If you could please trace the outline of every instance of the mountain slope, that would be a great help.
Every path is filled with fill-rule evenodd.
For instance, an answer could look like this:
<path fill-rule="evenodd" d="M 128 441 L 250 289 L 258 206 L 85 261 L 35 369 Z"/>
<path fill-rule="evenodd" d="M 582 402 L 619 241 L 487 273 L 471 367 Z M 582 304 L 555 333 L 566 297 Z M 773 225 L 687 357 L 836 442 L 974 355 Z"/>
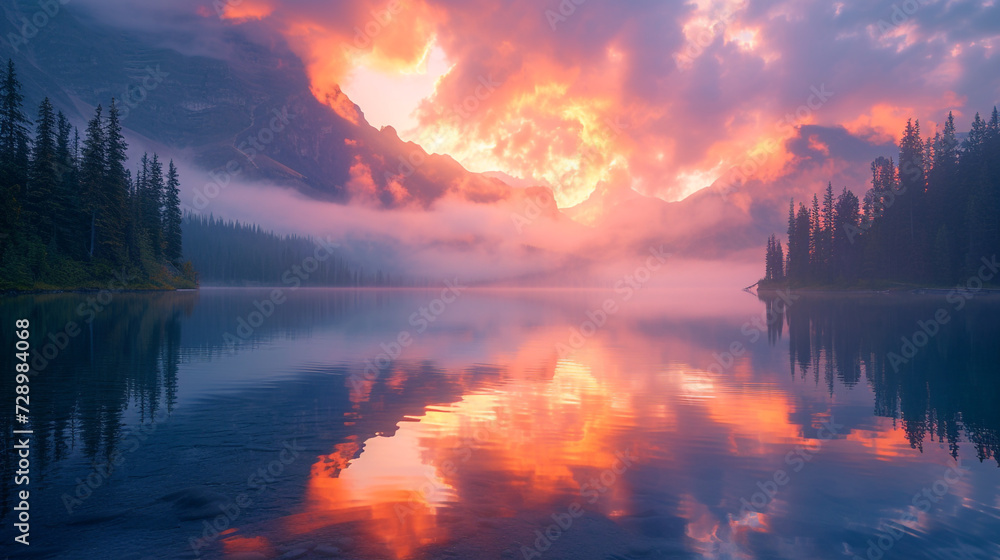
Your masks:
<path fill-rule="evenodd" d="M 113 27 L 69 3 L 38 34 L 15 50 L 9 43 L 0 43 L 0 56 L 12 56 L 20 70 L 29 113 L 46 94 L 80 126 L 91 117 L 94 106 L 125 98 L 125 126 L 136 135 L 191 155 L 195 165 L 218 174 L 237 168 L 242 181 L 262 181 L 293 188 L 311 199 L 378 209 L 432 209 L 444 199 L 497 207 L 504 230 L 458 232 L 459 225 L 449 225 L 453 238 L 427 240 L 427 244 L 474 246 L 487 255 L 501 245 L 516 247 L 515 257 L 555 252 L 576 263 L 581 250 L 587 260 L 599 260 L 666 244 L 676 253 L 711 258 L 756 245 L 769 233 L 755 224 L 774 222 L 773 210 L 703 192 L 675 204 L 640 194 L 627 187 L 598 185 L 588 201 L 560 213 L 548 187 L 513 188 L 495 174 L 473 174 L 447 155 L 429 154 L 416 144 L 402 141 L 390 126 L 378 130 L 368 124 L 359 108 L 338 90 L 324 104 L 313 96 L 303 63 L 280 39 L 250 24 L 232 25 L 196 15 L 166 26 L 175 31 L 164 36 Z M 17 33 L 17 22 L 39 10 L 36 2 L 17 0 L 0 6 L 0 34 Z M 395 254 L 407 253 L 403 240 L 395 240 Z M 526 218 L 530 227 L 518 226 Z M 474 224 L 485 229 L 486 221 Z"/>
<path fill-rule="evenodd" d="M 359 108 L 338 92 L 337 110 L 314 99 L 301 61 L 280 41 L 272 37 L 267 45 L 252 27 L 227 26 L 207 18 L 191 17 L 192 35 L 215 32 L 211 50 L 192 47 L 188 53 L 155 37 L 111 27 L 68 4 L 25 44 L 0 46 L 0 55 L 13 58 L 20 69 L 29 114 L 45 94 L 53 98 L 53 103 L 81 124 L 90 117 L 96 104 L 107 104 L 113 96 L 120 101 L 128 130 L 170 147 L 190 150 L 199 166 L 220 172 L 228 166 L 240 169 L 244 179 L 267 180 L 294 187 L 314 198 L 338 202 L 359 200 L 378 207 L 427 206 L 450 194 L 473 202 L 490 203 L 523 197 L 525 193 L 493 178 L 471 173 L 448 156 L 430 155 L 415 144 L 402 142 L 391 128 L 376 130 L 368 124 Z M 0 34 L 18 33 L 18 22 L 38 11 L 38 4 L 19 0 L 1 7 Z"/>

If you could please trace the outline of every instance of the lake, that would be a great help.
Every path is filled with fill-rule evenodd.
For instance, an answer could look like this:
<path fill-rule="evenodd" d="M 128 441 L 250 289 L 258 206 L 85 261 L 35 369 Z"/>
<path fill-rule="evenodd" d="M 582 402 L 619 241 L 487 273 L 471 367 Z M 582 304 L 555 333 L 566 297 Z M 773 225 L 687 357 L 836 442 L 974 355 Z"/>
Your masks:
<path fill-rule="evenodd" d="M 150 558 L 557 559 L 1000 558 L 1000 298 L 992 296 L 815 295 L 764 300 L 738 290 L 489 290 L 442 286 L 431 290 L 203 289 L 197 292 L 27 295 L 0 299 L 4 372 L 14 372 L 14 320 L 29 319 L 35 372 L 30 379 L 30 547 L 14 543 L 17 497 L 12 430 L 24 429 L 9 409 L 0 416 L 5 445 L 1 490 L 5 554 L 18 558 Z M 14 373 L 4 373 L 0 387 L 13 410 Z"/>

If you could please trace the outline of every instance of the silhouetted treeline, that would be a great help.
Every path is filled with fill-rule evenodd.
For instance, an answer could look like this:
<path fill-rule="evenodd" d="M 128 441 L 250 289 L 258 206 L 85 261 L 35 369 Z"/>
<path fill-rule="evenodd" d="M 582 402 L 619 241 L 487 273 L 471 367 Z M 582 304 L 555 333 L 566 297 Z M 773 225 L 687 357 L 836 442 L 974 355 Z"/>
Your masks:
<path fill-rule="evenodd" d="M 41 102 L 34 123 L 24 114 L 23 97 L 13 61 L 9 61 L 6 70 L 0 73 L 0 265 L 0 288 L 79 287 L 89 286 L 123 288 L 127 285 L 152 287 L 195 286 L 191 265 L 182 268 L 181 219 L 178 172 L 171 160 L 166 170 L 157 156 L 144 156 L 134 179 L 127 166 L 126 146 L 117 105 L 113 99 L 107 113 L 98 105 L 81 142 L 80 135 L 62 112 L 56 112 L 48 98 Z"/>
<path fill-rule="evenodd" d="M 836 198 L 831 184 L 827 185 L 822 202 L 814 194 L 811 207 L 790 202 L 787 235 L 787 254 L 783 256 L 779 239 L 769 238 L 763 283 L 799 285 L 949 284 L 971 276 L 1000 249 L 1000 118 L 995 107 L 988 122 L 977 113 L 966 139 L 959 143 L 951 112 L 942 131 L 923 140 L 918 122 L 908 121 L 901 140 L 898 166 L 892 158 L 878 157 L 871 165 L 872 185 L 862 201 L 845 188 Z"/>
<path fill-rule="evenodd" d="M 217 217 L 188 214 L 184 218 L 183 236 L 186 255 L 197 269 L 200 282 L 213 285 L 316 286 L 398 286 L 403 284 L 402 279 L 384 273 L 379 269 L 367 271 L 362 267 L 353 265 L 334 249 L 331 257 L 321 243 L 311 238 L 292 235 L 280 235 L 262 229 L 259 225 L 225 220 Z"/>
<path fill-rule="evenodd" d="M 867 296 L 848 299 L 805 295 L 790 304 L 776 298 L 761 297 L 769 309 L 779 309 L 778 320 L 768 323 L 769 340 L 776 342 L 782 335 L 782 321 L 787 321 L 791 375 L 826 385 L 833 395 L 837 381 L 849 387 L 866 381 L 873 389 L 876 415 L 899 420 L 913 448 L 922 450 L 928 441 L 946 442 L 955 457 L 962 439 L 971 443 L 980 462 L 993 458 L 1000 467 L 1000 409 L 996 405 L 996 397 L 1000 392 L 1000 347 L 994 343 L 1000 335 L 996 318 L 998 302 L 986 301 L 956 311 L 935 298 L 901 301 L 895 297 Z M 934 321 L 945 309 L 949 318 L 944 324 Z"/>

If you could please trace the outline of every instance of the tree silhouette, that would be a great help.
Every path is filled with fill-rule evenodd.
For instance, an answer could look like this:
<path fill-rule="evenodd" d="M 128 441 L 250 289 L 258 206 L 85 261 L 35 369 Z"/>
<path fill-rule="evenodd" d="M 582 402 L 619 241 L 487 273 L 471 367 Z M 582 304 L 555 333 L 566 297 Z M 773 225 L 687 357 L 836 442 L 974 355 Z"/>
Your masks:
<path fill-rule="evenodd" d="M 29 136 L 14 64 L 9 63 L 0 81 L 0 229 L 0 288 L 30 288 L 38 286 L 105 287 L 112 278 L 131 277 L 137 283 L 152 287 L 193 286 L 196 273 L 189 263 L 179 272 L 170 265 L 181 265 L 182 252 L 179 177 L 172 161 L 165 184 L 160 158 L 154 153 L 151 162 L 145 158 L 134 182 L 128 167 L 126 145 L 117 104 L 113 99 L 106 114 L 100 104 L 89 121 L 81 150 L 79 136 L 63 113 L 56 113 L 48 97 L 40 103 L 33 141 Z"/>
<path fill-rule="evenodd" d="M 834 202 L 832 183 L 826 185 L 821 211 L 815 194 L 811 211 L 801 204 L 796 214 L 793 200 L 789 207 L 787 263 L 783 282 L 792 285 L 835 285 L 947 284 L 977 273 L 984 259 L 1000 252 L 1000 115 L 995 107 L 988 123 L 977 114 L 964 141 L 959 143 L 952 112 L 948 114 L 943 131 L 926 140 L 921 139 L 919 121 L 908 120 L 901 138 L 898 169 L 892 157 L 877 157 L 871 164 L 872 181 L 862 200 L 845 188 Z M 773 235 L 768 241 L 764 283 L 776 281 L 773 257 L 779 242 Z"/>

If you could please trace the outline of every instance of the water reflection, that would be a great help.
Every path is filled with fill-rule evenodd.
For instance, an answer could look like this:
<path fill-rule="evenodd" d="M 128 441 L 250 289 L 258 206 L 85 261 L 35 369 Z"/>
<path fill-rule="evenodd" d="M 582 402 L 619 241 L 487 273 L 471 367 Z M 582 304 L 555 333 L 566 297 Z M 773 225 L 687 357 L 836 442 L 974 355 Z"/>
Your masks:
<path fill-rule="evenodd" d="M 828 299 L 759 302 L 743 294 L 643 292 L 570 353 L 558 351 L 606 295 L 583 292 L 469 292 L 419 334 L 407 318 L 435 295 L 424 291 L 318 290 L 296 293 L 235 346 L 228 337 L 267 291 L 205 289 L 199 294 L 121 294 L 31 382 L 45 408 L 33 410 L 39 449 L 39 549 L 52 557 L 280 557 L 320 558 L 336 549 L 352 558 L 817 558 L 862 557 L 887 524 L 906 528 L 885 557 L 940 557 L 954 548 L 989 558 L 998 551 L 988 536 L 998 522 L 997 415 L 997 303 L 984 299 L 974 302 L 896 369 L 890 354 L 943 304 L 940 300 Z M 30 317 L 37 337 L 63 329 L 85 296 L 59 295 L 1 301 L 0 317 Z M 128 434 L 153 421 L 159 426 L 91 498 L 68 514 L 60 497 L 128 440 Z M 924 512 L 910 499 L 959 463 L 969 470 Z M 415 341 L 374 376 L 364 376 L 366 366 L 405 330 Z M 736 340 L 747 348 L 724 368 L 711 366 Z M 768 332 L 757 341 L 747 336 L 748 322 Z M 291 446 L 299 452 L 286 462 L 281 452 Z"/>
<path fill-rule="evenodd" d="M 997 319 L 997 301 L 958 310 L 943 298 L 910 298 L 901 303 L 898 296 L 876 296 L 857 298 L 827 298 L 812 296 L 787 306 L 786 314 L 789 334 L 791 372 L 794 377 L 822 379 L 832 393 L 836 382 L 851 386 L 866 380 L 874 390 L 874 415 L 898 420 L 913 448 L 923 450 L 925 442 L 947 442 L 952 456 L 957 457 L 961 439 L 974 443 L 979 461 L 995 459 L 999 467 L 1000 409 L 996 405 L 1000 390 L 1000 378 L 997 374 L 1000 361 L 1000 323 Z M 780 338 L 781 322 L 772 327 L 769 337 Z M 786 309 L 783 301 L 771 299 L 765 305 Z"/>
<path fill-rule="evenodd" d="M 1 315 L 6 325 L 20 318 L 29 319 L 34 349 L 32 356 L 30 427 L 33 431 L 32 465 L 45 474 L 51 463 L 62 461 L 77 451 L 90 462 L 107 461 L 130 432 L 126 427 L 153 423 L 157 417 L 169 415 L 176 401 L 182 317 L 189 316 L 197 301 L 196 293 L 118 294 L 108 301 L 98 302 L 96 294 L 84 297 L 45 295 L 4 300 Z M 10 461 L 3 461 L 0 494 L 6 512 L 11 497 L 13 477 Z M 0 376 L 0 390 L 5 395 L 14 394 L 14 376 Z M 9 414 L 0 416 L 0 429 L 7 435 L 13 428 Z M 13 355 L 5 351 L 3 357 L 4 371 L 14 371 Z M 4 328 L 4 348 L 13 348 L 13 332 Z"/>

